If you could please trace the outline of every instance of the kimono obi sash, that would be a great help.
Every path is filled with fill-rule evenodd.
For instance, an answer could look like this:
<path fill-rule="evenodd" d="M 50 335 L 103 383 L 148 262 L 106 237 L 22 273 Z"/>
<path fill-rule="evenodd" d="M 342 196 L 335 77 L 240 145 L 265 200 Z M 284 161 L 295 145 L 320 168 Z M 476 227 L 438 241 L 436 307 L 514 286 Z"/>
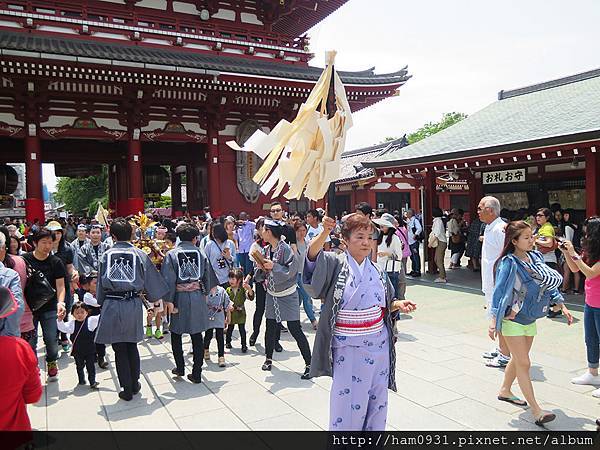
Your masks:
<path fill-rule="evenodd" d="M 377 305 L 370 308 L 362 310 L 339 310 L 333 334 L 340 336 L 357 336 L 373 334 L 379 332 L 383 329 L 385 312 L 386 308 Z"/>
<path fill-rule="evenodd" d="M 201 289 L 201 286 L 199 281 L 195 281 L 193 282 L 177 284 L 176 287 L 176 292 L 192 292 L 197 291 Z"/>
<path fill-rule="evenodd" d="M 291 295 L 296 292 L 297 288 L 297 284 L 293 284 L 293 285 L 289 287 L 289 288 L 279 292 L 275 292 L 269 289 L 267 289 L 267 291 L 271 296 L 276 297 L 285 297 Z"/>

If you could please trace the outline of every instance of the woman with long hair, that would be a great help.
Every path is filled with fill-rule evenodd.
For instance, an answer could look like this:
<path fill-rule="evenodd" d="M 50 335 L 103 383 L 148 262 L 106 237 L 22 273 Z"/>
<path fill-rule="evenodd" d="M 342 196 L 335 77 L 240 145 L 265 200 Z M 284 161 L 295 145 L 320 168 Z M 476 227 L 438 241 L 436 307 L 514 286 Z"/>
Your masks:
<path fill-rule="evenodd" d="M 317 329 L 317 322 L 314 311 L 312 299 L 308 294 L 304 288 L 302 281 L 303 264 L 299 264 L 298 278 L 298 292 L 305 312 L 311 323 L 313 330 Z M 303 262 L 306 255 L 308 244 L 307 234 L 308 230 L 307 224 L 303 220 L 299 219 L 294 222 L 294 229 L 296 233 L 296 239 L 297 251 L 300 262 Z"/>
<path fill-rule="evenodd" d="M 27 267 L 24 259 L 20 256 L 10 253 L 10 244 L 12 241 L 10 233 L 6 227 L 2 226 L 0 229 L 0 233 L 4 234 L 6 243 L 4 247 L 0 248 L 0 262 L 6 267 L 14 270 L 19 274 L 21 287 L 24 303 L 24 308 L 23 313 L 20 319 L 20 328 L 21 338 L 28 342 L 34 351 L 36 351 L 34 343 L 34 330 L 33 315 L 31 310 L 27 303 L 25 296 L 25 287 L 27 279 Z"/>
<path fill-rule="evenodd" d="M 376 265 L 382 270 L 386 272 L 392 283 L 394 290 L 394 298 L 404 300 L 404 293 L 406 289 L 406 281 L 402 267 L 402 244 L 399 237 L 396 234 L 396 228 L 395 219 L 389 213 L 384 213 L 381 217 L 372 221 L 379 226 L 381 231 L 378 236 L 377 243 L 378 244 Z M 402 297 L 400 292 L 402 289 Z"/>
<path fill-rule="evenodd" d="M 505 233 L 505 246 L 496 264 L 495 277 L 492 305 L 490 312 L 491 318 L 488 335 L 494 341 L 500 331 L 503 335 L 512 356 L 505 370 L 504 379 L 498 395 L 498 400 L 524 407 L 528 404 L 536 424 L 540 426 L 555 419 L 555 414 L 543 411 L 535 398 L 533 387 L 530 376 L 530 352 L 534 337 L 537 333 L 536 320 L 545 316 L 550 303 L 554 303 L 560 307 L 570 326 L 573 319 L 570 312 L 563 303 L 564 299 L 558 289 L 562 282 L 562 277 L 557 271 L 546 265 L 542 254 L 534 249 L 535 238 L 530 225 L 523 221 L 517 221 L 508 223 Z M 521 400 L 513 394 L 511 388 L 516 378 L 526 401 Z"/>
<path fill-rule="evenodd" d="M 577 250 L 581 247 L 580 231 L 580 227 L 573 217 L 572 211 L 566 209 L 563 214 L 564 230 L 564 238 L 572 243 L 573 247 Z M 573 276 L 573 288 L 572 290 L 573 294 L 579 294 L 579 289 L 581 282 L 581 278 L 580 271 L 572 271 L 568 263 L 568 259 L 563 251 L 563 258 L 564 260 L 562 265 L 563 271 L 563 279 L 562 293 L 568 293 L 570 287 L 571 277 L 571 273 Z"/>
<path fill-rule="evenodd" d="M 235 244 L 229 239 L 225 228 L 222 224 L 218 223 L 212 226 L 212 235 L 204 250 L 207 257 L 216 275 L 220 285 L 224 288 L 229 287 L 228 277 L 230 269 L 234 268 L 236 259 Z"/>
<path fill-rule="evenodd" d="M 264 279 L 266 290 L 266 304 L 265 309 L 266 325 L 265 348 L 266 358 L 261 370 L 271 371 L 274 347 L 277 341 L 277 330 L 282 322 L 286 321 L 290 332 L 297 344 L 305 363 L 302 379 L 310 379 L 309 374 L 311 362 L 311 351 L 308 341 L 301 328 L 300 321 L 299 299 L 297 289 L 297 277 L 299 266 L 299 260 L 291 246 L 282 238 L 284 231 L 284 223 L 270 219 L 265 219 L 265 225 L 262 233 L 263 239 L 268 245 L 264 250 L 264 257 L 258 263 L 257 280 Z"/>
<path fill-rule="evenodd" d="M 582 254 L 578 254 L 571 241 L 564 241 L 559 247 L 565 256 L 568 265 L 572 272 L 576 274 L 580 272 L 586 277 L 585 286 L 585 296 L 584 319 L 585 342 L 587 351 L 588 369 L 586 373 L 570 380 L 575 384 L 600 386 L 600 377 L 598 371 L 600 359 L 600 217 L 595 216 L 587 219 L 583 225 Z M 592 392 L 593 397 L 600 397 L 600 388 Z"/>

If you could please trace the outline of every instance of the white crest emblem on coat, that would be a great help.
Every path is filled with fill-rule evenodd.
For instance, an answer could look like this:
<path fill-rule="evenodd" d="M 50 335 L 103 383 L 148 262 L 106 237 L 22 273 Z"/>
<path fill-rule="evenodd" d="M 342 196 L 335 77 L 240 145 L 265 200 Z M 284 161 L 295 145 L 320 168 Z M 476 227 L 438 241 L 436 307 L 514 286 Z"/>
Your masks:
<path fill-rule="evenodd" d="M 107 279 L 113 282 L 128 282 L 130 283 L 135 281 L 136 275 L 135 271 L 137 256 L 134 252 L 125 251 L 121 252 L 109 252 L 107 260 Z"/>
<path fill-rule="evenodd" d="M 198 251 L 181 251 L 177 253 L 178 267 L 178 275 L 181 280 L 186 281 L 196 281 L 200 279 L 200 269 L 199 265 L 200 257 Z"/>

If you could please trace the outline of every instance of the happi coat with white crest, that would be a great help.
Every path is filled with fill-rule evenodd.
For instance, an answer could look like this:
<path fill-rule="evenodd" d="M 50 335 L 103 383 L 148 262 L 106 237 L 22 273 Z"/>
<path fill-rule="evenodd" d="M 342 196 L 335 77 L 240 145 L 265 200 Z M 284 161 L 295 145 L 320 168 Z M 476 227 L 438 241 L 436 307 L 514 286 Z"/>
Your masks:
<path fill-rule="evenodd" d="M 161 273 L 169 288 L 169 293 L 163 299 L 173 303 L 178 312 L 171 315 L 170 330 L 177 334 L 194 334 L 204 332 L 209 328 L 208 317 L 207 296 L 213 287 L 220 285 L 211 265 L 203 252 L 190 242 L 183 241 L 167 253 L 161 266 Z M 178 291 L 177 286 L 196 282 L 199 284 L 199 289 L 190 291 Z"/>
<path fill-rule="evenodd" d="M 310 372 L 310 376 L 333 376 L 330 400 L 330 430 L 384 430 L 387 417 L 387 388 L 396 391 L 395 374 L 395 356 L 393 322 L 397 314 L 390 313 L 394 290 L 385 273 L 380 271 L 367 257 L 361 266 L 347 253 L 337 254 L 321 251 L 314 262 L 304 260 L 303 283 L 310 297 L 325 299 L 322 306 L 318 328 L 314 343 Z M 340 336 L 335 333 L 335 326 L 340 310 L 352 311 L 365 310 L 376 306 L 385 308 L 383 316 L 384 325 L 380 331 L 360 336 Z"/>
<path fill-rule="evenodd" d="M 168 294 L 167 284 L 145 252 L 135 247 L 130 242 L 117 242 L 114 246 L 106 251 L 102 256 L 100 260 L 97 284 L 97 302 L 102 308 L 95 339 L 95 343 L 108 344 L 127 342 L 136 343 L 143 340 L 144 309 L 141 295 L 142 291 L 148 301 L 155 302 Z M 131 298 L 118 299 L 118 295 L 127 292 L 136 292 Z"/>
<path fill-rule="evenodd" d="M 262 250 L 265 257 L 273 261 L 273 270 L 266 272 L 259 268 L 256 272 L 255 279 L 258 281 L 264 281 L 266 290 L 265 317 L 279 322 L 300 320 L 300 312 L 299 299 L 297 289 L 297 277 L 300 261 L 288 243 L 281 239 L 273 250 L 269 244 Z M 287 295 L 275 297 L 272 293 L 280 293 L 290 291 Z"/>

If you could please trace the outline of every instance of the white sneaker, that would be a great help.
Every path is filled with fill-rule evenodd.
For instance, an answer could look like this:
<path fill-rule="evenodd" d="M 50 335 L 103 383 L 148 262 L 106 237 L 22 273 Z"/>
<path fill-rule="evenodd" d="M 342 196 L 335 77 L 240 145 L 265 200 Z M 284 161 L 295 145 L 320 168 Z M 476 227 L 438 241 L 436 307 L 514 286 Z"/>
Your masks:
<path fill-rule="evenodd" d="M 447 280 L 445 279 L 440 278 L 436 278 L 434 281 L 434 283 L 447 283 Z"/>
<path fill-rule="evenodd" d="M 598 389 L 597 389 L 593 391 L 592 392 L 592 396 L 598 398 L 600 398 L 600 388 Z"/>
<path fill-rule="evenodd" d="M 497 348 L 493 348 L 493 349 L 487 352 L 483 352 L 482 355 L 483 358 L 490 359 L 496 358 L 500 353 L 500 350 Z"/>
<path fill-rule="evenodd" d="M 587 385 L 600 386 L 600 375 L 595 376 L 593 375 L 588 371 L 583 374 L 579 376 L 572 379 L 571 378 L 571 382 L 572 384 L 581 385 Z"/>

